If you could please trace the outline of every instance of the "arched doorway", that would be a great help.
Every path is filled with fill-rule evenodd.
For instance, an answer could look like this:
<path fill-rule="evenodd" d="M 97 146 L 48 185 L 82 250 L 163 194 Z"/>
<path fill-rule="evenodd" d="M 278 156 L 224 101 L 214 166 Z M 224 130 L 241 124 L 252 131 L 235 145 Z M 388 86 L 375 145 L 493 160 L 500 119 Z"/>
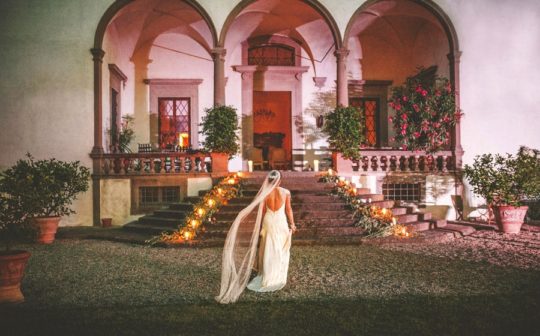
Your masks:
<path fill-rule="evenodd" d="M 214 62 L 212 52 L 217 42 L 216 30 L 207 13 L 198 3 L 192 0 L 119 0 L 110 6 L 104 14 L 97 27 L 92 52 L 94 64 L 94 145 L 92 152 L 94 163 L 93 201 L 94 224 L 98 224 L 101 213 L 101 187 L 99 175 L 103 167 L 102 154 L 123 150 L 118 146 L 118 135 L 121 129 L 120 125 L 126 116 L 134 117 L 133 128 L 135 139 L 125 150 L 139 151 L 146 148 L 165 149 L 180 147 L 198 146 L 198 126 L 202 109 L 213 105 L 213 90 Z"/>
<path fill-rule="evenodd" d="M 449 18 L 439 6 L 428 0 L 376 0 L 365 2 L 352 16 L 347 26 L 344 36 L 344 47 L 350 50 L 347 65 L 352 78 L 349 82 L 349 102 L 354 105 L 361 105 L 367 110 L 372 110 L 368 131 L 373 135 L 370 145 L 377 147 L 395 147 L 399 145 L 390 141 L 393 135 L 387 121 L 394 112 L 387 108 L 386 100 L 391 85 L 401 85 L 407 77 L 416 73 L 419 67 L 428 68 L 434 66 L 437 70 L 437 75 L 449 78 L 455 87 L 457 103 L 459 108 L 459 49 L 457 35 Z M 452 148 L 455 154 L 456 165 L 461 167 L 461 157 L 463 153 L 460 141 L 460 132 L 458 123 L 453 137 Z"/>
<path fill-rule="evenodd" d="M 336 62 L 332 54 L 341 47 L 340 34 L 336 24 L 325 8 L 316 1 L 280 1 L 260 0 L 258 1 L 242 1 L 231 13 L 227 19 L 220 37 L 220 45 L 228 52 L 225 61 L 228 103 L 238 106 L 242 116 L 242 153 L 243 167 L 247 168 L 249 159 L 255 162 L 264 161 L 260 165 L 263 169 L 276 168 L 302 170 L 312 165 L 313 158 L 306 154 L 305 127 L 314 127 L 316 116 L 305 113 L 310 103 L 320 91 L 335 91 L 333 84 L 336 78 Z M 279 153 L 279 163 L 275 161 L 274 153 Z"/>

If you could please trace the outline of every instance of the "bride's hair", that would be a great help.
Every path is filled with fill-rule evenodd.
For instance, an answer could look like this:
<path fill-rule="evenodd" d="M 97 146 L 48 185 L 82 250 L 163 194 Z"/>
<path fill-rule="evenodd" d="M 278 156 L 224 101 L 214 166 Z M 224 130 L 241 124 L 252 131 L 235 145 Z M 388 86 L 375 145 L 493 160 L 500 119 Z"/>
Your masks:
<path fill-rule="evenodd" d="M 281 176 L 280 172 L 276 170 L 272 170 L 268 175 L 268 181 L 271 183 L 275 181 L 275 180 L 279 180 Z"/>

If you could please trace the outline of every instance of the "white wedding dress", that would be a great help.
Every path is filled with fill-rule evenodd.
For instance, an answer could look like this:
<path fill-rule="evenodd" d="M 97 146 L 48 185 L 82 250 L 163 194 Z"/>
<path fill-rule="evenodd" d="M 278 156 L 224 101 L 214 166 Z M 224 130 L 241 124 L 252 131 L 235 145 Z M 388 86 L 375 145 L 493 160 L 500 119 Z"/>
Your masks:
<path fill-rule="evenodd" d="M 283 203 L 277 211 L 273 211 L 265 204 L 266 210 L 262 223 L 262 229 L 260 234 L 259 261 L 259 266 L 258 274 L 247 286 L 248 289 L 258 292 L 267 292 L 281 290 L 286 284 L 290 257 L 291 237 L 292 233 L 289 229 L 285 212 L 286 198 L 291 194 L 288 190 L 278 187 Z"/>

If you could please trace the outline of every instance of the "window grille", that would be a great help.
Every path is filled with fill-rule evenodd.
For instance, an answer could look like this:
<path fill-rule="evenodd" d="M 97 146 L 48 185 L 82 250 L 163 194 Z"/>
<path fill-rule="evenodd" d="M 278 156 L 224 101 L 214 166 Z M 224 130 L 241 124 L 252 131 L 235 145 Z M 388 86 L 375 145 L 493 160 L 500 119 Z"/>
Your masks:
<path fill-rule="evenodd" d="M 422 188 L 421 183 L 388 183 L 382 185 L 383 193 L 385 199 L 406 201 L 413 202 L 422 202 Z"/>

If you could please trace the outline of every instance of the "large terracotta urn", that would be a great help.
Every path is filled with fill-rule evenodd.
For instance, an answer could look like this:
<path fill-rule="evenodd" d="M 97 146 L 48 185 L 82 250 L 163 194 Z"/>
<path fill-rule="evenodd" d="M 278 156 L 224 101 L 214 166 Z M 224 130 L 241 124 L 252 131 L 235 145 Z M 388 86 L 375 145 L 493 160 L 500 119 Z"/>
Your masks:
<path fill-rule="evenodd" d="M 229 155 L 225 153 L 213 152 L 211 154 L 210 152 L 212 163 L 212 174 L 217 176 L 226 175 L 229 173 L 228 168 Z"/>
<path fill-rule="evenodd" d="M 529 206 L 520 206 L 516 207 L 512 206 L 494 206 L 493 209 L 496 223 L 500 231 L 507 233 L 519 233 Z"/>
<path fill-rule="evenodd" d="M 22 279 L 24 275 L 24 271 L 28 260 L 31 254 L 27 251 L 13 250 L 11 251 L 4 251 L 0 252 L 0 303 L 17 303 L 25 301 L 20 288 Z"/>
<path fill-rule="evenodd" d="M 37 217 L 33 219 L 38 229 L 38 233 L 37 242 L 43 244 L 51 244 L 55 240 L 55 236 L 59 225 L 60 217 Z"/>
<path fill-rule="evenodd" d="M 337 152 L 332 152 L 332 156 L 333 166 L 336 171 L 341 174 L 353 173 L 352 161 L 343 157 L 341 153 Z"/>

